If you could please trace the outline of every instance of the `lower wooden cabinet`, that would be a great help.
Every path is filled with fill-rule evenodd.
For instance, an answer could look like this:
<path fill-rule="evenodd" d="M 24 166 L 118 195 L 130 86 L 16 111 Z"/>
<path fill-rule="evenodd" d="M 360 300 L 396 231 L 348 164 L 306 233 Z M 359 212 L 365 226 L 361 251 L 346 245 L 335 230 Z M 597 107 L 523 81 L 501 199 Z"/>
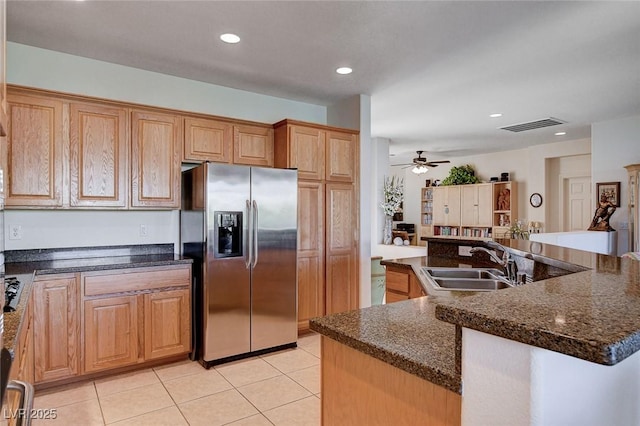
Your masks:
<path fill-rule="evenodd" d="M 191 275 L 189 266 L 180 266 L 91 272 L 82 274 L 82 294 L 84 306 L 84 326 L 83 330 L 85 369 L 86 373 L 120 367 L 175 355 L 186 354 L 191 351 Z"/>
<path fill-rule="evenodd" d="M 138 361 L 138 296 L 120 296 L 89 300 L 84 301 L 84 356 L 85 364 L 84 369 L 86 373 L 133 364 Z"/>
<path fill-rule="evenodd" d="M 19 369 L 24 372 L 26 380 L 37 384 L 61 380 L 75 376 L 99 372 L 172 356 L 187 355 L 191 349 L 191 266 L 187 265 L 165 266 L 97 271 L 76 274 L 48 275 L 36 278 L 33 291 L 33 336 L 27 335 L 26 340 L 33 338 L 32 351 L 26 354 L 26 367 Z"/>
<path fill-rule="evenodd" d="M 34 283 L 33 295 L 34 311 L 34 329 L 35 365 L 34 379 L 36 383 L 60 379 L 77 375 L 79 371 L 79 350 L 78 289 L 76 275 L 72 274 L 37 277 Z"/>
<path fill-rule="evenodd" d="M 157 292 L 144 295 L 144 324 L 145 328 L 144 345 L 144 360 L 156 359 L 189 352 L 191 339 L 190 314 L 190 289 Z"/>
<path fill-rule="evenodd" d="M 419 282 L 418 278 L 412 270 L 390 265 L 386 265 L 386 303 L 390 303 L 424 296 L 426 295 Z"/>
<path fill-rule="evenodd" d="M 309 318 L 324 316 L 325 294 L 324 222 L 324 184 L 319 182 L 298 181 L 298 258 L 297 262 L 298 268 L 298 329 L 302 331 L 309 328 Z"/>
<path fill-rule="evenodd" d="M 326 183 L 325 209 L 326 213 L 326 273 L 325 277 L 326 293 L 326 314 L 331 314 L 359 308 L 357 235 L 357 231 L 354 226 L 357 222 L 356 194 L 352 184 L 336 183 Z"/>

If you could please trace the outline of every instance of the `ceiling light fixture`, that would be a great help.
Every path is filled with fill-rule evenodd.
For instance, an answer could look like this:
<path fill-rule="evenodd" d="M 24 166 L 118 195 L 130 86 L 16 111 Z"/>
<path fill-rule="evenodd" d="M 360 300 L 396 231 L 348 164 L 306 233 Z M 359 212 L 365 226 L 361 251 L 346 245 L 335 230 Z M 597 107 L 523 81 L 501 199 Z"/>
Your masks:
<path fill-rule="evenodd" d="M 230 33 L 226 33 L 221 35 L 220 34 L 220 38 L 223 42 L 227 43 L 232 44 L 238 43 L 240 41 L 240 37 L 238 35 Z"/>
<path fill-rule="evenodd" d="M 502 116 L 504 114 L 500 113 L 494 113 L 489 115 L 490 118 L 497 118 Z"/>
<path fill-rule="evenodd" d="M 416 174 L 423 174 L 427 172 L 428 172 L 429 169 L 426 166 L 422 165 L 416 165 L 411 171 Z"/>
<path fill-rule="evenodd" d="M 351 68 L 347 67 L 341 67 L 336 69 L 336 73 L 343 75 L 351 74 L 353 71 Z"/>
<path fill-rule="evenodd" d="M 561 136 L 566 135 L 566 132 L 556 132 L 555 135 L 557 136 Z"/>

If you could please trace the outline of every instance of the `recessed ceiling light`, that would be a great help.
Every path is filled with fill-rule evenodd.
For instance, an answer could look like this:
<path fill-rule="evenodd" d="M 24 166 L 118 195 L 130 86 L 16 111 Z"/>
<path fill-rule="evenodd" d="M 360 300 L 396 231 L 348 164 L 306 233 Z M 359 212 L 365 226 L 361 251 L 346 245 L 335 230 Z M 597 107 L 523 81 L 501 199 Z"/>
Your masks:
<path fill-rule="evenodd" d="M 566 135 L 566 132 L 556 132 L 555 135 L 557 136 L 561 136 Z"/>
<path fill-rule="evenodd" d="M 504 114 L 500 113 L 492 113 L 494 114 L 490 114 L 489 117 L 493 118 L 497 118 L 502 116 Z"/>
<path fill-rule="evenodd" d="M 234 44 L 239 42 L 240 41 L 240 37 L 238 35 L 230 33 L 225 33 L 220 36 L 220 39 L 225 42 L 230 44 Z"/>
<path fill-rule="evenodd" d="M 339 67 L 341 68 L 337 68 L 336 71 L 338 74 L 345 75 L 352 73 L 353 70 L 351 68 L 347 67 Z"/>

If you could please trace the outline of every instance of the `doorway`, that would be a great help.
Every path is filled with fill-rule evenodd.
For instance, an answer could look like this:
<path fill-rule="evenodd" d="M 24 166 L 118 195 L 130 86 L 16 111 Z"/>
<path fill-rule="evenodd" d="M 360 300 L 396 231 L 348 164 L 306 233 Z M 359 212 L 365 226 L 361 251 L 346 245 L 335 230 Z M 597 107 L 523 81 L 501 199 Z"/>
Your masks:
<path fill-rule="evenodd" d="M 591 176 L 583 176 L 581 177 L 568 177 L 563 179 L 563 217 L 560 222 L 563 223 L 563 231 L 572 231 L 587 230 L 590 224 L 592 212 L 591 187 Z"/>

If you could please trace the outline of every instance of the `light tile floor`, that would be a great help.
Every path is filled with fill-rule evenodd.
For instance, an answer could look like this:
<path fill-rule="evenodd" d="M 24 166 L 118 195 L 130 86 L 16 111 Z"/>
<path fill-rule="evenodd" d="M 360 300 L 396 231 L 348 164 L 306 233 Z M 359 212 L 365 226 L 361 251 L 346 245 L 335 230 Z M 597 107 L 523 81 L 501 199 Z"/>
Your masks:
<path fill-rule="evenodd" d="M 34 420 L 33 425 L 172 425 L 195 425 L 299 426 L 320 424 L 320 337 L 316 333 L 299 337 L 298 348 L 282 351 L 225 364 L 206 370 L 196 362 L 186 361 L 96 380 L 49 389 L 35 393 L 34 409 L 56 409 L 56 420 Z"/>

